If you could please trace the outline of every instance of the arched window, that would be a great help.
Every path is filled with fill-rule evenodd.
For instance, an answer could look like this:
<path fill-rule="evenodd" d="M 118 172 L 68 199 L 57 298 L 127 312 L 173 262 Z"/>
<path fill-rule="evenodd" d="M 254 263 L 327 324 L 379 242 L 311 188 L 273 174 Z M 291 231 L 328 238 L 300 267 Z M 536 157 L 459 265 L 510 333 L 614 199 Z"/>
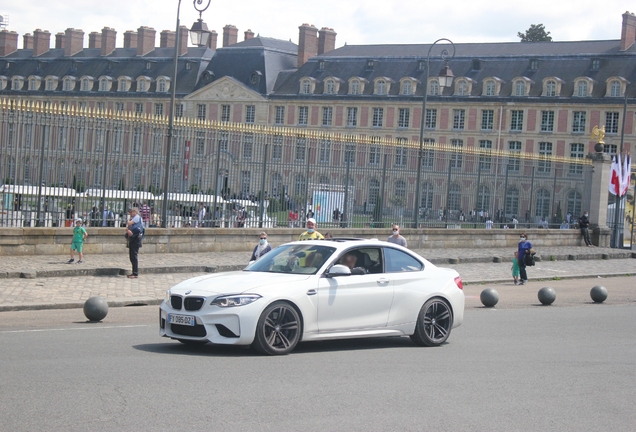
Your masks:
<path fill-rule="evenodd" d="M 311 83 L 309 79 L 305 79 L 301 81 L 301 94 L 310 94 L 311 92 Z"/>
<path fill-rule="evenodd" d="M 454 183 L 449 186 L 447 208 L 451 210 L 459 210 L 461 202 L 461 188 L 459 184 Z"/>
<path fill-rule="evenodd" d="M 573 190 L 567 196 L 567 204 L 566 211 L 572 215 L 580 215 L 582 210 L 582 196 L 580 192 Z"/>
<path fill-rule="evenodd" d="M 167 84 L 165 79 L 164 78 L 160 78 L 157 82 L 157 92 L 166 92 L 167 90 Z"/>
<path fill-rule="evenodd" d="M 374 205 L 378 204 L 378 200 L 380 193 L 380 182 L 376 179 L 372 179 L 369 183 L 368 199 L 367 200 L 369 205 Z"/>
<path fill-rule="evenodd" d="M 90 79 L 86 78 L 82 78 L 80 84 L 80 90 L 83 91 L 88 91 L 92 90 L 92 83 Z"/>
<path fill-rule="evenodd" d="M 71 91 L 74 89 L 75 85 L 75 79 L 71 77 L 65 77 L 63 80 L 63 90 L 66 91 Z"/>
<path fill-rule="evenodd" d="M 433 207 L 433 185 L 430 183 L 423 183 L 421 189 L 420 208 L 431 210 Z"/>
<path fill-rule="evenodd" d="M 621 95 L 621 86 L 619 81 L 617 80 L 612 80 L 610 83 L 610 97 L 620 97 Z"/>
<path fill-rule="evenodd" d="M 278 196 L 281 192 L 282 176 L 278 173 L 273 173 L 271 177 L 270 186 L 270 194 L 275 197 Z"/>
<path fill-rule="evenodd" d="M 406 185 L 404 181 L 402 180 L 397 180 L 395 184 L 394 197 L 402 199 L 400 200 L 405 200 L 406 196 Z"/>
<path fill-rule="evenodd" d="M 485 93 L 484 91 L 485 96 L 495 96 L 496 90 L 495 80 L 487 80 L 485 84 Z"/>
<path fill-rule="evenodd" d="M 125 79 L 119 79 L 118 82 L 118 91 L 123 92 L 127 91 L 128 89 L 127 80 Z"/>
<path fill-rule="evenodd" d="M 325 86 L 325 93 L 328 94 L 335 94 L 335 81 L 331 79 L 330 79 L 326 81 Z"/>
<path fill-rule="evenodd" d="M 38 90 L 39 89 L 38 80 L 35 78 L 30 78 L 29 81 L 28 89 L 32 91 L 34 90 Z"/>
<path fill-rule="evenodd" d="M 551 97 L 555 97 L 556 95 L 556 83 L 554 80 L 550 80 L 546 82 L 546 96 Z"/>
<path fill-rule="evenodd" d="M 487 211 L 490 207 L 490 191 L 488 186 L 484 185 L 480 185 L 477 196 L 477 209 L 480 210 Z"/>
<path fill-rule="evenodd" d="M 541 189 L 537 191 L 536 200 L 535 212 L 535 216 L 540 217 L 549 217 L 550 211 L 550 192 L 545 189 Z"/>
<path fill-rule="evenodd" d="M 110 91 L 111 85 L 111 81 L 107 78 L 101 78 L 99 82 L 99 90 L 103 92 Z"/>
<path fill-rule="evenodd" d="M 519 193 L 518 189 L 514 188 L 509 188 L 506 193 L 505 203 L 506 211 L 506 215 L 514 216 L 518 215 L 519 209 Z"/>
<path fill-rule="evenodd" d="M 468 95 L 468 83 L 464 80 L 459 80 L 457 84 L 457 95 L 460 96 L 464 96 Z"/>
<path fill-rule="evenodd" d="M 579 81 L 577 87 L 577 96 L 580 97 L 584 97 L 588 96 L 588 83 L 585 81 Z"/>
<path fill-rule="evenodd" d="M 411 95 L 412 93 L 412 85 L 411 81 L 407 81 L 409 80 L 403 82 L 402 94 L 405 95 Z"/>
<path fill-rule="evenodd" d="M 48 91 L 54 91 L 56 88 L 56 83 L 54 79 L 52 78 L 47 78 L 46 81 L 45 89 Z"/>
<path fill-rule="evenodd" d="M 361 94 L 360 93 L 360 81 L 358 80 L 353 80 L 351 81 L 350 94 L 355 95 Z"/>
<path fill-rule="evenodd" d="M 381 95 L 385 95 L 386 93 L 387 84 L 385 80 L 381 79 L 377 81 L 376 86 L 376 94 Z"/>
<path fill-rule="evenodd" d="M 439 95 L 439 82 L 435 79 L 433 80 L 431 80 L 429 84 L 429 90 L 428 94 L 434 96 Z"/>
<path fill-rule="evenodd" d="M 525 96 L 526 94 L 526 85 L 524 81 L 523 80 L 519 80 L 515 82 L 515 96 Z"/>

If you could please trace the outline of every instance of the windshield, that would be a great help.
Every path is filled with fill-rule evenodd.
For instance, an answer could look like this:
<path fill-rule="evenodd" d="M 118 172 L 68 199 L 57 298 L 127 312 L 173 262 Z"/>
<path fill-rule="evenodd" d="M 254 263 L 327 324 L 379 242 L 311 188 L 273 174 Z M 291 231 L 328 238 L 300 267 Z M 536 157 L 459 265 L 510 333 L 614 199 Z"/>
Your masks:
<path fill-rule="evenodd" d="M 298 274 L 315 274 L 320 268 L 334 252 L 336 248 L 320 245 L 285 245 L 275 249 L 268 253 L 245 269 L 247 271 Z"/>

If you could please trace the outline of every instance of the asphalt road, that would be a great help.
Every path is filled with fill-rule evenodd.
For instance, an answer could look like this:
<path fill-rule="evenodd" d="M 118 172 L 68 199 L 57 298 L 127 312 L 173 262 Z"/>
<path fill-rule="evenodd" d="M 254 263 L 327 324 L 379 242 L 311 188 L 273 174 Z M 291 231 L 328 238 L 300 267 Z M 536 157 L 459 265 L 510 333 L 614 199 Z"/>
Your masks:
<path fill-rule="evenodd" d="M 610 304 L 595 305 L 585 301 L 543 308 L 517 299 L 508 307 L 484 309 L 468 298 L 464 325 L 454 330 L 447 344 L 438 348 L 416 348 L 407 337 L 302 344 L 288 357 L 261 357 L 246 349 L 208 346 L 193 348 L 157 336 L 158 307 L 112 308 L 103 323 L 87 324 L 80 309 L 0 313 L 0 431 L 162 431 L 195 430 L 234 431 L 387 431 L 392 430 L 427 431 L 633 431 L 636 424 L 636 302 L 626 299 Z"/>

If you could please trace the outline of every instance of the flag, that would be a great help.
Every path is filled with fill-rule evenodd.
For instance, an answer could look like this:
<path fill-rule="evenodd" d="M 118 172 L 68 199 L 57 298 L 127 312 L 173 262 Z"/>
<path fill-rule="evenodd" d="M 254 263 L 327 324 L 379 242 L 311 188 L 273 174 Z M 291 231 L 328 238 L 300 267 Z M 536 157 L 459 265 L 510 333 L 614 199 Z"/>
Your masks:
<path fill-rule="evenodd" d="M 630 186 L 631 166 L 631 158 L 628 153 L 624 158 L 622 169 L 621 183 L 621 196 L 624 196 L 627 192 Z"/>
<path fill-rule="evenodd" d="M 612 163 L 611 167 L 609 187 L 609 191 L 612 195 L 616 195 L 620 196 L 621 188 L 621 183 L 622 179 L 621 168 L 620 160 L 618 155 L 612 155 Z"/>

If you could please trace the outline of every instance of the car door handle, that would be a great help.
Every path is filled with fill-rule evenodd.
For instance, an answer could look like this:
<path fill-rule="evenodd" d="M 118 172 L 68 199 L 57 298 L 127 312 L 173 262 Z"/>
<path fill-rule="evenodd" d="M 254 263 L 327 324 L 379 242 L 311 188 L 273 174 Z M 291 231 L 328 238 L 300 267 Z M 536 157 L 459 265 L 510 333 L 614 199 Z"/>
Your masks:
<path fill-rule="evenodd" d="M 314 289 L 311 289 L 307 291 L 307 295 L 311 296 L 312 295 L 316 295 L 317 293 L 318 292 Z"/>
<path fill-rule="evenodd" d="M 386 278 L 379 278 L 381 279 L 377 279 L 377 283 L 380 284 L 386 284 L 390 282 L 390 280 Z"/>

